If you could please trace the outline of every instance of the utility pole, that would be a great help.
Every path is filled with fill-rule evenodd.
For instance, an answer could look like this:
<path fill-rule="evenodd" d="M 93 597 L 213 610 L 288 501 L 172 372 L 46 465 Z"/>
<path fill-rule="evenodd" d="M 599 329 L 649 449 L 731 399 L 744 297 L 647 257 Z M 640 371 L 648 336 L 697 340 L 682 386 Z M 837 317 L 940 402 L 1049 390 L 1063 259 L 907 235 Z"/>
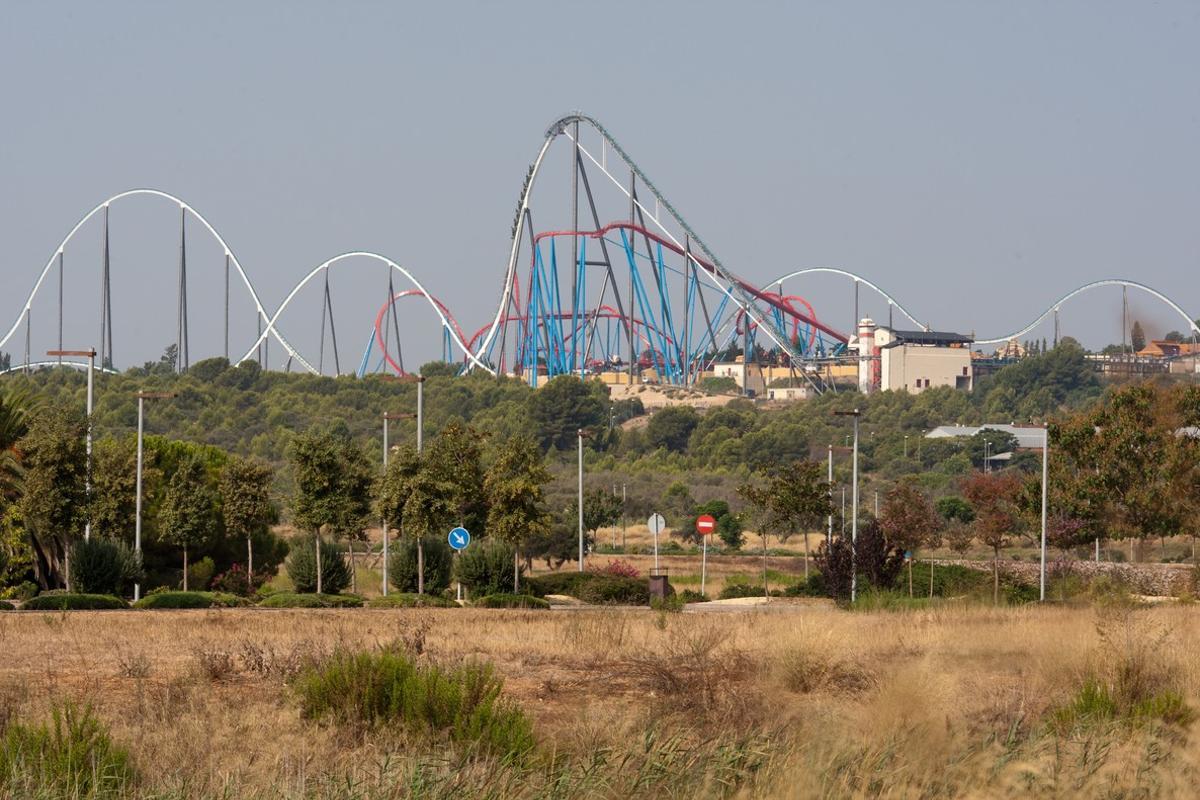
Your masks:
<path fill-rule="evenodd" d="M 831 543 L 833 523 L 832 496 L 833 480 L 833 445 L 829 444 L 827 450 L 827 462 L 828 468 L 827 481 L 829 485 L 830 499 L 830 512 L 827 517 L 827 535 L 826 542 L 827 550 L 831 547 Z"/>
<path fill-rule="evenodd" d="M 61 360 L 62 356 L 86 357 L 88 361 L 86 401 L 86 461 L 85 494 L 90 500 L 91 484 L 93 437 L 92 422 L 94 403 L 94 381 L 96 350 L 92 348 L 87 350 L 55 350 L 47 351 L 47 356 L 57 356 Z M 91 526 L 91 513 L 89 509 L 85 523 L 85 541 L 90 540 Z"/>
<path fill-rule="evenodd" d="M 1041 542 L 1040 565 L 1040 601 L 1044 602 L 1046 598 L 1046 565 L 1047 543 L 1047 506 L 1048 484 L 1048 425 L 1043 424 L 1043 444 L 1041 500 Z"/>
<path fill-rule="evenodd" d="M 583 440 L 589 436 L 583 429 L 577 429 L 578 451 L 578 493 L 577 497 L 578 511 L 578 572 L 584 572 L 584 504 L 583 481 L 583 465 L 584 461 L 583 450 Z"/>
<path fill-rule="evenodd" d="M 859 489 L 858 476 L 859 426 L 860 410 L 856 408 L 851 411 L 834 411 L 835 416 L 851 416 L 853 420 L 852 480 L 851 523 L 851 535 L 852 539 L 851 562 L 852 567 L 851 582 L 851 603 L 855 602 L 857 593 L 856 552 L 858 521 Z"/>

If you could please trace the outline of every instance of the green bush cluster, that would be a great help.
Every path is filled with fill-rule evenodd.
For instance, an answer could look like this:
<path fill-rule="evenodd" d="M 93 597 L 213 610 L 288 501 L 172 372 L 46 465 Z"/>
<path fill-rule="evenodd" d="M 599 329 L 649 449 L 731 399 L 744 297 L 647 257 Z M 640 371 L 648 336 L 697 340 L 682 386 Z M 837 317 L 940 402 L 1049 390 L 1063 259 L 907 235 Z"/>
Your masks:
<path fill-rule="evenodd" d="M 447 608 L 459 608 L 458 602 L 438 595 L 427 594 L 423 595 L 407 592 L 403 593 L 372 597 L 367 602 L 367 606 L 371 608 L 403 608 L 424 607 Z"/>
<path fill-rule="evenodd" d="M 468 591 L 471 597 L 477 597 L 513 591 L 514 549 L 512 545 L 496 540 L 485 540 L 478 545 L 465 549 L 457 556 L 454 571 L 455 576 Z"/>
<path fill-rule="evenodd" d="M 129 752 L 113 743 L 106 729 L 88 707 L 82 710 L 68 704 L 54 709 L 50 725 L 8 724 L 0 741 L 0 794 L 6 797 L 45 798 L 87 798 L 91 800 L 126 798 L 137 778 Z"/>
<path fill-rule="evenodd" d="M 520 758 L 534 749 L 533 725 L 519 709 L 501 698 L 502 682 L 489 664 L 469 663 L 450 669 L 431 664 L 418 666 L 406 655 L 393 649 L 376 652 L 338 652 L 322 665 L 302 673 L 294 684 L 303 716 L 312 719 L 331 719 L 336 723 L 353 727 L 400 726 L 413 734 L 448 738 L 453 741 L 481 745 L 503 758 Z"/>
<path fill-rule="evenodd" d="M 229 593 L 198 591 L 166 591 L 164 592 L 152 592 L 134 603 L 134 608 L 147 609 L 191 609 L 235 607 L 249 605 L 248 600 Z"/>
<path fill-rule="evenodd" d="M 363 606 L 363 598 L 352 595 L 278 592 L 268 596 L 259 603 L 259 607 L 272 608 L 356 608 Z"/>
<path fill-rule="evenodd" d="M 648 580 L 591 572 L 564 571 L 526 578 L 525 586 L 531 594 L 540 597 L 548 595 L 567 595 L 591 604 L 647 605 L 649 601 Z"/>
<path fill-rule="evenodd" d="M 444 538 L 428 536 L 422 538 L 424 573 L 424 590 L 429 593 L 437 593 L 449 587 L 454 556 L 451 548 Z M 409 536 L 395 543 L 388 562 L 389 582 L 394 588 L 403 593 L 414 593 L 418 591 L 417 549 L 415 540 Z"/>
<path fill-rule="evenodd" d="M 317 592 L 316 548 L 312 536 L 298 538 L 292 544 L 286 562 L 287 573 L 292 582 L 296 592 L 304 594 Z M 322 538 L 320 543 L 322 591 L 327 594 L 337 594 L 349 586 L 351 582 L 351 575 L 349 566 L 344 558 L 342 548 Z"/>
<path fill-rule="evenodd" d="M 141 560 L 133 550 L 120 541 L 97 537 L 76 542 L 71 548 L 70 561 L 71 588 L 78 593 L 117 595 L 124 593 L 125 589 L 142 578 Z"/>
<path fill-rule="evenodd" d="M 509 608 L 546 610 L 550 609 L 550 603 L 544 599 L 525 594 L 497 593 L 479 598 L 473 602 L 476 607 L 487 608 Z"/>
<path fill-rule="evenodd" d="M 55 611 L 78 610 L 106 610 L 125 609 L 129 608 L 128 603 L 121 598 L 109 595 L 78 593 L 46 593 L 26 601 L 21 605 L 22 610 Z"/>
<path fill-rule="evenodd" d="M 722 589 L 719 595 L 719 599 L 729 599 L 753 597 L 764 597 L 767 593 L 762 585 L 755 585 L 744 583 L 727 583 Z"/>

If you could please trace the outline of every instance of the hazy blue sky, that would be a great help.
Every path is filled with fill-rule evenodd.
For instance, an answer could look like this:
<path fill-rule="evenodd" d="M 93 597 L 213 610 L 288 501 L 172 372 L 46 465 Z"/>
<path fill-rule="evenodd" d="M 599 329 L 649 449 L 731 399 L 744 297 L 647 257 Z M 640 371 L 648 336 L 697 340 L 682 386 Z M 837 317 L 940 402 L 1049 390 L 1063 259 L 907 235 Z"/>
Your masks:
<path fill-rule="evenodd" d="M 997 334 L 1031 318 L 1059 294 L 1090 279 L 1123 275 L 1152 284 L 1200 315 L 1200 2 L 1031 2 L 601 3 L 4 2 L 0 6 L 0 328 L 8 330 L 39 270 L 81 215 L 112 193 L 138 186 L 155 186 L 185 198 L 223 232 L 272 310 L 300 275 L 330 256 L 351 249 L 376 249 L 409 266 L 473 329 L 494 314 L 518 189 L 549 121 L 580 108 L 602 120 L 730 268 L 760 282 L 799 266 L 832 265 L 858 271 L 885 286 L 936 327 Z M 141 200 L 112 210 L 117 358 L 120 366 L 155 356 L 174 335 L 175 217 L 168 207 Z M 67 253 L 68 272 L 86 288 L 68 326 L 68 346 L 97 339 L 98 229 L 88 229 Z M 216 352 L 218 259 L 198 248 L 193 258 L 193 358 Z M 1096 345 L 1119 338 L 1119 291 L 1067 308 L 1063 328 Z M 819 281 L 789 288 L 811 294 L 820 314 L 847 327 L 851 316 L 847 285 Z M 343 358 L 357 363 L 377 302 L 338 311 Z M 1153 333 L 1181 326 L 1151 302 L 1130 299 Z M 49 305 L 34 317 L 35 352 L 51 345 Z M 299 340 L 314 327 L 312 314 L 284 329 Z M 434 343 L 409 351 L 435 356 Z"/>

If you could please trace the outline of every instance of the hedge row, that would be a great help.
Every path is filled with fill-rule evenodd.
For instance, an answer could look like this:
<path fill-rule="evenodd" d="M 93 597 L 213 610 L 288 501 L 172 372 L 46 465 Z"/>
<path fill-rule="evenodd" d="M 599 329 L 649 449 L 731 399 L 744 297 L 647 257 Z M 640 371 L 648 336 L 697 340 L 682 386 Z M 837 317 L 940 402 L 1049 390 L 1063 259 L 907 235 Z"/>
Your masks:
<path fill-rule="evenodd" d="M 567 571 L 529 577 L 524 580 L 525 588 L 536 597 L 544 597 L 548 595 L 567 595 L 591 604 L 647 605 L 649 601 L 649 589 L 647 580 L 590 572 Z"/>
<path fill-rule="evenodd" d="M 438 595 L 406 593 L 395 593 L 384 596 L 374 597 L 367 601 L 367 606 L 371 608 L 403 608 L 422 607 L 455 608 L 459 607 L 457 602 Z"/>

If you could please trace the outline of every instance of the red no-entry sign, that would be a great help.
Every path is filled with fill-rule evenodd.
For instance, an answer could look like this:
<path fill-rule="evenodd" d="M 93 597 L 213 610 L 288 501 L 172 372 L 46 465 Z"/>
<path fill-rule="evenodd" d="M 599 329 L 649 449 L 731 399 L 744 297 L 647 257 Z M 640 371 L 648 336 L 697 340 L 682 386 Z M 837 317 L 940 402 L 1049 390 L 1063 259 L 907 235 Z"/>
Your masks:
<path fill-rule="evenodd" d="M 703 536 L 714 533 L 716 528 L 716 521 L 713 516 L 705 514 L 698 517 L 696 521 L 696 532 Z"/>

